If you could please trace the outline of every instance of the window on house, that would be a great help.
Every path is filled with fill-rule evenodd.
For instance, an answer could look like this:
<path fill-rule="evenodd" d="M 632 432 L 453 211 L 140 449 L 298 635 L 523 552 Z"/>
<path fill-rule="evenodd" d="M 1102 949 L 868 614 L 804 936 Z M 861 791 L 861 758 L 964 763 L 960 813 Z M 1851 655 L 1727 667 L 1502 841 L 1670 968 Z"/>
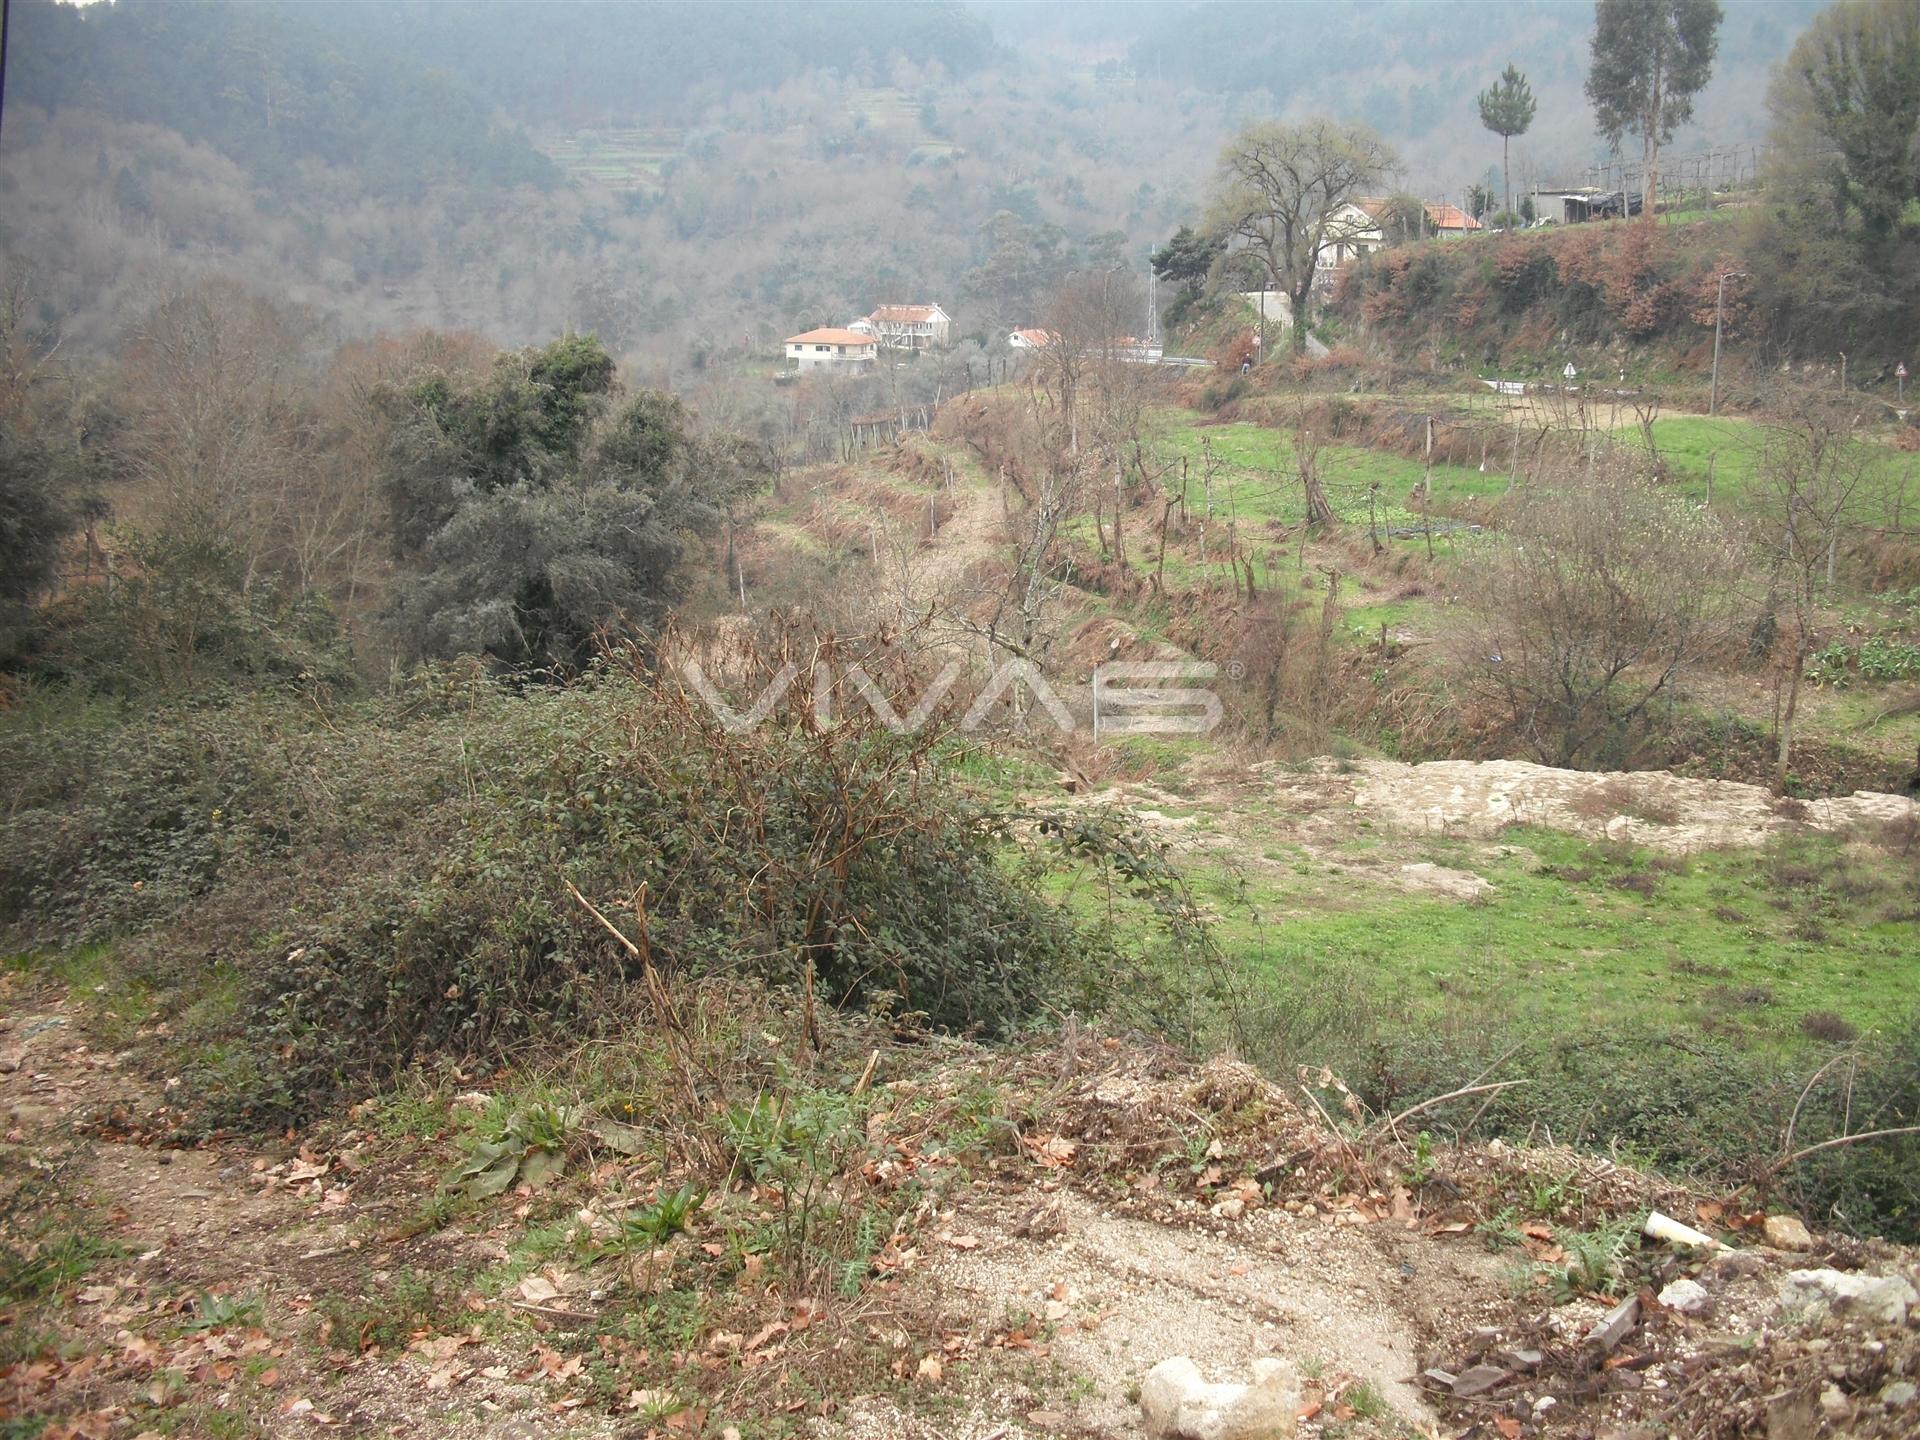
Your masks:
<path fill-rule="evenodd" d="M 832 347 L 824 344 L 819 344 L 815 346 L 816 351 L 824 353 L 830 351 Z"/>

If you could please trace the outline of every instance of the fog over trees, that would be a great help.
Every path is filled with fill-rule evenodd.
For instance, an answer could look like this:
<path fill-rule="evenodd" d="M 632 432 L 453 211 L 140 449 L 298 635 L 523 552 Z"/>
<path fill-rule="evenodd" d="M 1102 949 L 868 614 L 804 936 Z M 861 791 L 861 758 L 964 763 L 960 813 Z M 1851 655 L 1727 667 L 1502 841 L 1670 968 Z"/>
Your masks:
<path fill-rule="evenodd" d="M 1147 252 L 1197 213 L 1222 142 L 1250 121 L 1330 115 L 1374 129 L 1404 162 L 1393 188 L 1461 202 L 1475 183 L 1497 189 L 1474 99 L 1488 76 L 1514 63 L 1532 80 L 1539 117 L 1512 145 L 1511 181 L 1573 179 L 1606 156 L 1581 90 L 1592 9 L 1570 1 L 1518 8 L 1398 0 L 1352 7 L 1149 4 L 488 4 L 483 25 L 465 7 L 366 0 L 127 0 L 81 8 L 51 0 L 14 3 L 0 174 L 0 245 L 72 348 L 117 349 L 128 317 L 187 280 L 214 271 L 309 311 L 325 333 L 351 336 L 418 326 L 473 327 L 503 345 L 535 343 L 570 327 L 595 331 L 615 355 L 654 366 L 650 381 L 694 386 L 715 362 L 766 355 L 781 335 L 862 315 L 880 300 L 939 299 L 977 340 L 1034 320 L 1040 295 L 1077 266 L 1117 261 L 1143 273 Z M 1764 139 L 1767 73 L 1817 6 L 1795 3 L 1730 7 L 1715 72 L 1678 144 L 1751 145 Z"/>

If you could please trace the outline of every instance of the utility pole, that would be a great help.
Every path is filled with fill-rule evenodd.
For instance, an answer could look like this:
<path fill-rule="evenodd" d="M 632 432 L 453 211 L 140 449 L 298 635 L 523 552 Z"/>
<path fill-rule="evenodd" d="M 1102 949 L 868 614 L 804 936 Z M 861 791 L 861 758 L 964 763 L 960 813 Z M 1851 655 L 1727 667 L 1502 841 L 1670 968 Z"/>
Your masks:
<path fill-rule="evenodd" d="M 1725 287 L 1728 279 L 1747 278 L 1747 272 L 1724 272 L 1718 278 L 1710 402 L 1710 416 L 1717 416 L 1718 384 L 1722 338 L 1724 298 Z"/>

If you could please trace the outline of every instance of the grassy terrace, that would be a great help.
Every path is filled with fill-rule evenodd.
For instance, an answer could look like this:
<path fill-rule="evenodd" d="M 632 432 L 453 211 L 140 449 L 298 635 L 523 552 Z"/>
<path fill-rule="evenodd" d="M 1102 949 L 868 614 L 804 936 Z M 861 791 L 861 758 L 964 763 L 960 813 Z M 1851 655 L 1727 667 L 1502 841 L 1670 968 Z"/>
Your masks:
<path fill-rule="evenodd" d="M 1290 430 L 1246 422 L 1209 426 L 1191 412 L 1170 410 L 1154 415 L 1153 442 L 1162 460 L 1187 461 L 1190 503 L 1197 505 L 1202 494 L 1206 450 L 1209 446 L 1219 466 L 1215 480 L 1215 510 L 1248 523 L 1298 523 L 1305 515 L 1293 435 Z M 1377 514 L 1382 525 L 1417 526 L 1421 518 L 1405 504 L 1424 473 L 1420 462 L 1355 446 L 1329 444 L 1320 451 L 1320 470 L 1328 498 L 1345 522 L 1366 524 L 1370 486 L 1379 485 Z M 1470 466 L 1437 464 L 1433 468 L 1433 508 L 1439 515 L 1451 506 L 1500 495 L 1507 489 L 1506 476 Z"/>
<path fill-rule="evenodd" d="M 546 145 L 546 152 L 569 175 L 618 189 L 657 185 L 664 162 L 681 152 L 678 132 L 647 130 L 615 131 L 582 134 Z"/>
<path fill-rule="evenodd" d="M 1317 858 L 1294 846 L 1249 844 L 1238 859 L 1216 851 L 1182 855 L 1181 870 L 1216 919 L 1218 939 L 1230 957 L 1279 979 L 1307 1005 L 1346 995 L 1414 1029 L 1467 1023 L 1517 1024 L 1536 1034 L 1586 1035 L 1617 1028 L 1717 1034 L 1748 1049 L 1785 1052 L 1816 1047 L 1803 1026 L 1808 1016 L 1835 1016 L 1861 1032 L 1893 1026 L 1920 1008 L 1920 979 L 1910 961 L 1920 937 L 1920 911 L 1896 860 L 1823 838 L 1794 839 L 1760 851 L 1723 850 L 1680 859 L 1542 830 L 1516 829 L 1505 847 L 1433 839 L 1391 851 L 1366 837 Z M 1377 864 L 1385 875 L 1417 859 L 1481 875 L 1495 887 L 1478 902 L 1423 897 L 1348 872 Z M 1105 889 L 1063 876 L 1058 887 L 1092 914 L 1108 905 Z M 1203 831 L 1230 820 L 1200 813 Z"/>

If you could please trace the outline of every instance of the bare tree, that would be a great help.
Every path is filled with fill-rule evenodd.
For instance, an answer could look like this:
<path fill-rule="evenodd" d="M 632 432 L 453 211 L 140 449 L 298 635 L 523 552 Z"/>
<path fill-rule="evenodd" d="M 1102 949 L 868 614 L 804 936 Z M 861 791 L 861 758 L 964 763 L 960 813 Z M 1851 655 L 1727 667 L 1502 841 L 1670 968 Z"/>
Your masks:
<path fill-rule="evenodd" d="M 1784 605 L 1792 628 L 1776 680 L 1778 746 L 1775 765 L 1775 788 L 1784 791 L 1801 688 L 1814 640 L 1817 602 L 1835 584 L 1838 550 L 1843 535 L 1866 522 L 1877 506 L 1875 451 L 1854 437 L 1855 417 L 1846 410 L 1816 406 L 1803 409 L 1798 423 L 1770 431 L 1757 468 L 1750 525 L 1756 547 L 1765 560 L 1766 592 L 1758 628 L 1766 637 L 1777 633 L 1779 611 Z"/>
<path fill-rule="evenodd" d="M 244 555 L 248 585 L 261 569 L 272 564 L 291 491 L 304 487 L 316 450 L 313 422 L 299 392 L 306 379 L 298 363 L 307 328 L 304 318 L 230 286 L 210 281 L 180 292 L 156 307 L 134 333 L 122 370 L 130 417 L 125 436 L 129 468 L 143 507 L 154 524 L 171 532 L 227 542 Z"/>
<path fill-rule="evenodd" d="M 1463 676 L 1474 693 L 1503 712 L 1503 718 L 1540 758 L 1563 766 L 1624 757 L 1653 707 L 1726 641 L 1736 604 L 1737 552 L 1711 518 L 1664 494 L 1617 453 L 1608 455 L 1590 483 L 1518 491 L 1505 532 L 1482 537 L 1463 551 L 1459 595 L 1464 618 L 1451 640 Z"/>
<path fill-rule="evenodd" d="M 1340 211 L 1399 166 L 1396 153 L 1368 128 L 1317 119 L 1298 124 L 1263 122 L 1245 128 L 1222 152 L 1206 229 L 1237 241 L 1241 253 L 1251 255 L 1274 286 L 1289 295 L 1292 307 L 1294 349 L 1303 351 L 1311 292 L 1322 252 L 1354 234 L 1355 227 L 1341 219 Z"/>

